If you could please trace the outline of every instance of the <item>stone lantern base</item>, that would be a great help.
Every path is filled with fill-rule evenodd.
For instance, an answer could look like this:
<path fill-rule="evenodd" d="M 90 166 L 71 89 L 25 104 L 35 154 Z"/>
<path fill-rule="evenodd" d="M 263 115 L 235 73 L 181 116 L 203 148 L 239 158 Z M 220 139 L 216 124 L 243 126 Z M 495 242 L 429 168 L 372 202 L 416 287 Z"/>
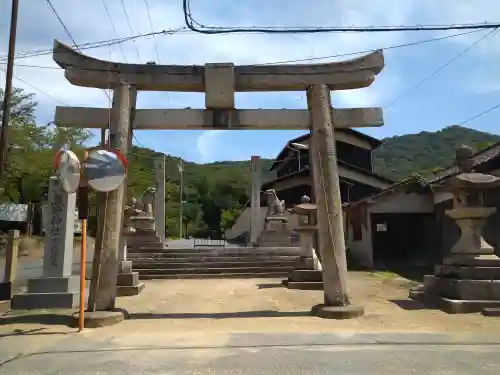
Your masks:
<path fill-rule="evenodd" d="M 451 249 L 451 253 L 443 260 L 443 264 L 435 266 L 434 275 L 424 275 L 424 284 L 410 291 L 409 297 L 437 307 L 448 313 L 469 313 L 482 312 L 486 309 L 500 307 L 500 259 L 493 252 L 492 246 L 488 244 L 480 234 L 484 217 L 490 216 L 492 209 L 483 209 L 468 208 L 451 210 L 449 216 L 455 219 L 462 229 L 461 237 L 455 246 Z M 474 225 L 463 225 L 468 222 Z"/>

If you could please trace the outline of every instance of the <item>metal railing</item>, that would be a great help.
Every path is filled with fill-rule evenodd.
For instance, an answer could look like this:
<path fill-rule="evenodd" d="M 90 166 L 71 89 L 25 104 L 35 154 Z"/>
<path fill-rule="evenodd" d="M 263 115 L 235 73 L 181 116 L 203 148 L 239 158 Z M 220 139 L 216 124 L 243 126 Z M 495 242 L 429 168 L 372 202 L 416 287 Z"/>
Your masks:
<path fill-rule="evenodd" d="M 216 247 L 226 247 L 225 233 L 217 230 L 204 230 L 197 233 L 196 237 L 193 238 L 194 243 L 194 247 L 204 247 L 202 246 L 211 247 L 209 246 Z"/>

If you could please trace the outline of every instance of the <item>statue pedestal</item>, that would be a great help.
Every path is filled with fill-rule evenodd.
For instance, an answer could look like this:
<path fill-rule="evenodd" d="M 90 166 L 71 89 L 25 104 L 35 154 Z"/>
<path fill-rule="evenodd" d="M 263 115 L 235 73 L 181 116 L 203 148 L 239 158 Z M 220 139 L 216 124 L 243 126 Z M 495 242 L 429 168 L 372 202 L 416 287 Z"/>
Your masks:
<path fill-rule="evenodd" d="M 131 222 L 132 221 L 133 225 L 136 230 L 146 230 L 155 231 L 155 224 L 154 217 L 142 216 L 135 216 L 130 218 Z"/>
<path fill-rule="evenodd" d="M 465 313 L 480 312 L 487 308 L 500 307 L 500 260 L 494 253 L 493 247 L 485 241 L 480 232 L 487 219 L 497 209 L 488 207 L 461 207 L 447 211 L 448 216 L 455 220 L 461 231 L 461 236 L 441 265 L 436 265 L 434 275 L 425 275 L 423 285 L 411 290 L 409 296 L 414 299 L 429 303 L 441 308 L 448 313 Z"/>
<path fill-rule="evenodd" d="M 289 230 L 288 225 L 288 221 L 286 217 L 282 216 L 275 216 L 271 217 L 266 217 L 265 222 L 264 229 L 261 233 L 258 240 L 258 247 L 288 247 L 292 246 L 292 231 Z"/>

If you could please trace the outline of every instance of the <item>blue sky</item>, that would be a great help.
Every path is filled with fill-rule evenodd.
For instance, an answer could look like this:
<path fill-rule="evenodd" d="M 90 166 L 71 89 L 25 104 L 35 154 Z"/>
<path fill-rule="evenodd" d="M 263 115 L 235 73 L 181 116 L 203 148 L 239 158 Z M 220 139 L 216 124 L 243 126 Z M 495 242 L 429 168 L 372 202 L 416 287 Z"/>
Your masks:
<path fill-rule="evenodd" d="M 210 0 L 190 0 L 193 17 L 202 24 L 218 26 L 350 26 L 469 23 L 500 21 L 500 2 L 491 0 L 363 0 L 317 1 L 285 0 Z M 362 129 L 366 133 L 379 138 L 423 131 L 435 131 L 447 126 L 460 123 L 500 102 L 500 36 L 492 34 L 430 79 L 384 110 L 385 124 L 382 128 Z M 162 64 L 202 64 L 208 62 L 233 62 L 237 64 L 250 64 L 314 58 L 387 47 L 459 33 L 458 32 L 357 33 L 296 35 L 242 34 L 210 36 L 184 32 L 155 37 Z M 386 67 L 370 88 L 332 93 L 333 105 L 339 107 L 386 106 L 483 36 L 488 30 L 411 47 L 389 49 L 385 51 Z M 137 131 L 136 136 L 141 145 L 195 162 L 210 162 L 220 160 L 248 160 L 252 154 L 274 158 L 288 139 L 302 134 L 294 131 Z M 14 85 L 35 93 L 38 101 L 37 121 L 45 123 L 52 121 L 56 105 L 108 107 L 108 100 L 101 90 L 76 87 L 68 83 L 49 55 L 16 60 L 15 75 L 24 81 L 15 80 Z M 102 0 L 51 0 L 78 44 L 131 35 L 120 0 L 104 0 L 116 30 L 112 28 Z M 50 48 L 54 39 L 72 44 L 45 1 L 21 1 L 16 50 L 22 52 Z M 158 62 L 153 37 L 122 44 L 123 51 L 118 45 L 85 51 L 91 56 L 123 62 L 143 63 L 153 60 Z M 304 94 L 300 92 L 236 94 L 236 108 L 305 108 Z M 190 94 L 141 92 L 138 99 L 138 108 L 202 108 L 204 100 L 203 94 Z M 148 0 L 154 31 L 183 27 L 182 0 Z M 144 0 L 124 0 L 133 34 L 148 33 L 151 29 Z M 464 125 L 479 130 L 500 134 L 498 123 L 500 108 Z M 0 13 L 0 55 L 6 56 L 10 11 Z M 10 0 L 1 0 L 2 9 L 10 9 Z M 5 75 L 0 71 L 0 85 L 4 85 Z M 338 60 L 330 58 L 312 62 L 322 62 Z M 5 59 L 0 58 L 1 67 L 5 69 Z"/>

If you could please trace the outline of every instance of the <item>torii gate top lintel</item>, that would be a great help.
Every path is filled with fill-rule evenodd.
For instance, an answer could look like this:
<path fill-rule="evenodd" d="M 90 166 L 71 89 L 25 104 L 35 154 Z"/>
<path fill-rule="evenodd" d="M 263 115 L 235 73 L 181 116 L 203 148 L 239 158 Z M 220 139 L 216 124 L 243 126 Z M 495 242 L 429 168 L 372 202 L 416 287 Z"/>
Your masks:
<path fill-rule="evenodd" d="M 65 76 L 70 83 L 78 86 L 105 89 L 116 86 L 124 80 L 139 90 L 156 91 L 207 92 L 208 83 L 215 80 L 223 81 L 235 91 L 243 92 L 260 91 L 302 91 L 315 84 L 325 84 L 332 90 L 343 90 L 369 87 L 384 67 L 383 51 L 379 50 L 357 58 L 343 61 L 318 64 L 234 65 L 230 63 L 195 65 L 156 65 L 119 63 L 97 59 L 80 53 L 55 39 L 53 50 L 53 59 L 65 72 Z"/>

